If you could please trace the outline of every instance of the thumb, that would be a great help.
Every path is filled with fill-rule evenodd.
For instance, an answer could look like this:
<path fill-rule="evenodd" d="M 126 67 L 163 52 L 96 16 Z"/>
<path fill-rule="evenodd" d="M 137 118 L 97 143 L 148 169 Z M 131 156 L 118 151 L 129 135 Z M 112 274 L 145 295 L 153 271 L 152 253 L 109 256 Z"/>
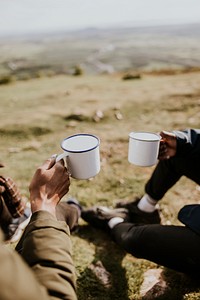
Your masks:
<path fill-rule="evenodd" d="M 52 168 L 54 166 L 55 162 L 55 158 L 54 157 L 50 157 L 52 158 L 47 159 L 43 164 L 41 167 L 46 170 L 48 170 Z"/>
<path fill-rule="evenodd" d="M 172 134 L 170 132 L 166 131 L 161 131 L 160 134 L 162 138 L 165 138 L 170 136 Z"/>

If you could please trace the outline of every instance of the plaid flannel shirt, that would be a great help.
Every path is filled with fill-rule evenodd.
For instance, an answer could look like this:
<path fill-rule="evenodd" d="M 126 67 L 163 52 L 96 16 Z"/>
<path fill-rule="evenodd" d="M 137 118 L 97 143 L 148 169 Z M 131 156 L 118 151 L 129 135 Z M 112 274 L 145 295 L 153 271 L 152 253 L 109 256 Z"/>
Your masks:
<path fill-rule="evenodd" d="M 16 218 L 22 216 L 24 212 L 25 204 L 22 200 L 21 197 L 20 193 L 15 183 L 10 177 L 6 178 L 5 178 L 2 176 L 0 176 L 0 194 L 4 201 L 4 202 L 13 218 Z"/>

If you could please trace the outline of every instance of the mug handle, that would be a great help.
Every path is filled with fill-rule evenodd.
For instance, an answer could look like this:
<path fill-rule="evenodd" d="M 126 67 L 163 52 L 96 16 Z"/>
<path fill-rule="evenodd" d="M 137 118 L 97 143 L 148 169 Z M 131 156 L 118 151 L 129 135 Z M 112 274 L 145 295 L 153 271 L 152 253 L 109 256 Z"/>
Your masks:
<path fill-rule="evenodd" d="M 56 159 L 56 163 L 62 159 L 68 156 L 68 154 L 67 153 L 64 153 L 57 155 Z"/>

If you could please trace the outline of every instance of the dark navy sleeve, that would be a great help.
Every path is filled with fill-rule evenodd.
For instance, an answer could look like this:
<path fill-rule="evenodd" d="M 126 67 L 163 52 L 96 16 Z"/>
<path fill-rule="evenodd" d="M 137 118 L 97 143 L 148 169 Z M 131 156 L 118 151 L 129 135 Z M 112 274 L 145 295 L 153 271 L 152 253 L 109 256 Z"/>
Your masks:
<path fill-rule="evenodd" d="M 177 138 L 177 156 L 181 156 L 192 152 L 194 155 L 199 154 L 200 156 L 200 129 L 184 129 L 186 130 L 178 131 L 173 131 Z"/>
<path fill-rule="evenodd" d="M 190 204 L 192 205 L 187 205 L 182 208 L 179 212 L 178 214 L 178 218 L 182 223 L 188 227 L 193 231 L 199 235 L 200 235 L 200 204 Z"/>

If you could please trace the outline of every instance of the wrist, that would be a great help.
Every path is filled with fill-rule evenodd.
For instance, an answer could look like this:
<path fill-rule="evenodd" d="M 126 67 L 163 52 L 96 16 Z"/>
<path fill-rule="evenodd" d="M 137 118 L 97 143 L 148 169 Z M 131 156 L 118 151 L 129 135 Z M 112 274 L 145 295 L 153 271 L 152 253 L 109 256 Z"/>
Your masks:
<path fill-rule="evenodd" d="M 44 201 L 40 198 L 32 198 L 31 196 L 30 201 L 31 205 L 31 209 L 32 213 L 39 211 L 46 211 L 50 213 L 54 216 L 56 216 L 55 205 L 52 204 L 50 199 L 49 201 L 48 199 Z"/>

